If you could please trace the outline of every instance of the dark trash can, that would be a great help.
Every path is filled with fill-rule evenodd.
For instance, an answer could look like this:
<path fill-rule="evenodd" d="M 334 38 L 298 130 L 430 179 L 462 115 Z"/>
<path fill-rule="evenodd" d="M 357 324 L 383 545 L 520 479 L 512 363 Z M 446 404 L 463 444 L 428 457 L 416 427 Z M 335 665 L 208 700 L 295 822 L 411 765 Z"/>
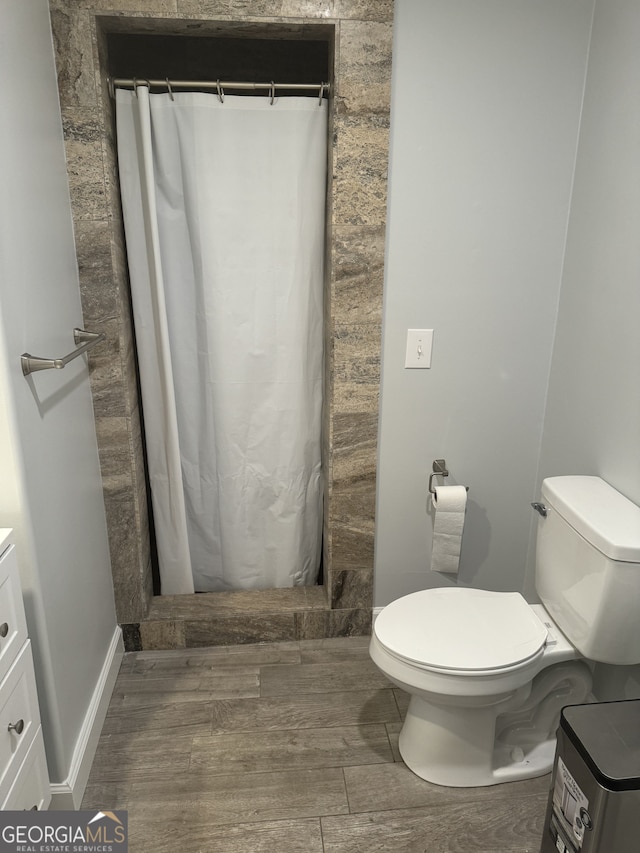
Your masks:
<path fill-rule="evenodd" d="M 559 725 L 553 777 L 540 853 L 638 853 L 640 849 L 640 700 L 621 701 L 569 706 L 563 709 Z"/>

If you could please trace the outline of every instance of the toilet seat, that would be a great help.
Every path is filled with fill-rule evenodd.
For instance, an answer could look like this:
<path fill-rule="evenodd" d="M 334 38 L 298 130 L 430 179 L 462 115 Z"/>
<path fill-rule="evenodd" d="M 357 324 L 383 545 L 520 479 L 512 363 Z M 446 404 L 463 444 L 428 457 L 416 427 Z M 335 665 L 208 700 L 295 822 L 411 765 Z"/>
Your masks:
<path fill-rule="evenodd" d="M 391 603 L 377 617 L 374 628 L 375 635 L 386 651 L 394 657 L 417 668 L 442 674 L 482 676 L 507 672 L 524 666 L 543 653 L 548 631 L 520 593 L 507 593 L 455 587 L 423 590 L 403 597 Z"/>

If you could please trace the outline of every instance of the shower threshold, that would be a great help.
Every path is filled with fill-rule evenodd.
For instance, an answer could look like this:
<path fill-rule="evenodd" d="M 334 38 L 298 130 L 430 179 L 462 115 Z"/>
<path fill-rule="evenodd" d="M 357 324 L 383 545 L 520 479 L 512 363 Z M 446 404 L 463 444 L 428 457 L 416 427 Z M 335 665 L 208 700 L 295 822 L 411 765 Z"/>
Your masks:
<path fill-rule="evenodd" d="M 129 649 L 165 649 L 188 648 L 322 638 L 326 636 L 330 610 L 324 586 L 311 586 L 282 589 L 253 590 L 185 595 L 155 596 L 152 600 L 146 620 L 139 624 L 139 638 L 136 630 L 128 643 L 125 631 L 125 643 Z"/>

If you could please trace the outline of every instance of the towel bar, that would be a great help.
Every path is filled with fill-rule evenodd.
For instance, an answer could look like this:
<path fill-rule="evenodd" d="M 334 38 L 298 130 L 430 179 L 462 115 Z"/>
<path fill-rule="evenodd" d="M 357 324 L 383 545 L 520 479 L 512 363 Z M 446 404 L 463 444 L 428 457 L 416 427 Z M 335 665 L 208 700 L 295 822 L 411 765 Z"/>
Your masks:
<path fill-rule="evenodd" d="M 69 354 L 60 358 L 46 358 L 34 356 L 28 353 L 21 354 L 21 361 L 22 371 L 25 376 L 37 371 L 49 369 L 63 369 L 68 363 L 89 350 L 94 346 L 105 339 L 104 333 L 96 333 L 83 330 L 79 328 L 73 329 L 74 341 L 78 347 Z"/>

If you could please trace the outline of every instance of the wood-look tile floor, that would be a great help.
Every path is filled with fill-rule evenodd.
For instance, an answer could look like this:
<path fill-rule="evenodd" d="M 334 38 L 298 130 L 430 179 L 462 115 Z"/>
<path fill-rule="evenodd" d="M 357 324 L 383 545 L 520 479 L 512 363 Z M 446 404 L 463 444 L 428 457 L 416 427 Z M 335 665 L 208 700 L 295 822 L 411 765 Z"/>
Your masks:
<path fill-rule="evenodd" d="M 550 777 L 486 788 L 454 789 L 435 786 L 416 777 L 403 765 L 396 745 L 408 697 L 385 679 L 369 659 L 367 637 L 172 651 L 140 652 L 125 655 L 99 744 L 82 808 L 128 809 L 130 853 L 171 853 L 183 849 L 195 853 L 510 853 L 535 853 L 539 850 Z"/>

